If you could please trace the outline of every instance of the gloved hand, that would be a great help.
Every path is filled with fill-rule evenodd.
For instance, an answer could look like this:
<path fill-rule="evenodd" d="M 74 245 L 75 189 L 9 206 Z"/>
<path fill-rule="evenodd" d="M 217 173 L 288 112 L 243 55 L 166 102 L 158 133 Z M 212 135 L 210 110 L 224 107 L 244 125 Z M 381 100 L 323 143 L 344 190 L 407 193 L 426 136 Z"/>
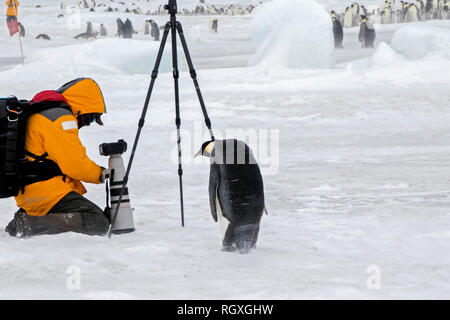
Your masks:
<path fill-rule="evenodd" d="M 111 174 L 111 169 L 107 168 L 101 167 L 102 168 L 102 172 L 100 176 L 100 182 L 103 183 L 105 182 L 105 180 L 110 178 Z"/>

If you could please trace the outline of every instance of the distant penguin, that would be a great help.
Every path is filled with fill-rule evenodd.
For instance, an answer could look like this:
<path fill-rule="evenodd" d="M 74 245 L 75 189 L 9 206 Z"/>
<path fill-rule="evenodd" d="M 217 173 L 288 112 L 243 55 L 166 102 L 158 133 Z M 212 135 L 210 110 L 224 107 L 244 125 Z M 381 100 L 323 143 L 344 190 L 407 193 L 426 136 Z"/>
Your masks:
<path fill-rule="evenodd" d="M 19 22 L 18 24 L 19 26 L 20 33 L 20 37 L 25 37 L 25 29 L 23 25 Z"/>
<path fill-rule="evenodd" d="M 343 28 L 339 20 L 338 20 L 334 11 L 333 12 L 332 10 L 331 15 L 333 26 L 333 32 L 335 48 L 343 48 L 342 44 L 343 40 L 344 33 L 343 32 Z"/>
<path fill-rule="evenodd" d="M 352 27 L 354 27 L 358 25 L 360 21 L 360 8 L 359 4 L 355 2 L 351 5 L 352 15 Z"/>
<path fill-rule="evenodd" d="M 117 33 L 118 37 L 124 37 L 124 33 L 125 33 L 124 29 L 124 25 L 123 21 L 119 18 L 116 20 L 117 24 Z"/>
<path fill-rule="evenodd" d="M 66 8 L 66 4 L 63 2 L 61 2 L 60 7 L 61 10 L 65 10 Z"/>
<path fill-rule="evenodd" d="M 210 21 L 210 28 L 211 32 L 217 33 L 218 31 L 218 19 L 216 18 L 212 18 Z"/>
<path fill-rule="evenodd" d="M 100 26 L 100 36 L 107 36 L 107 31 L 106 27 L 102 24 Z"/>
<path fill-rule="evenodd" d="M 93 28 L 92 23 L 88 21 L 86 27 L 86 33 L 91 34 L 93 33 Z"/>
<path fill-rule="evenodd" d="M 144 35 L 149 35 L 150 33 L 150 29 L 151 25 L 149 20 L 147 20 L 145 21 L 144 30 Z"/>
<path fill-rule="evenodd" d="M 361 16 L 361 20 L 360 29 L 358 37 L 359 40 L 362 44 L 363 48 L 372 48 L 374 47 L 374 43 L 376 36 L 375 30 L 372 24 L 368 21 L 366 16 L 362 15 L 364 16 Z"/>
<path fill-rule="evenodd" d="M 210 158 L 209 198 L 211 213 L 215 221 L 219 221 L 222 237 L 222 251 L 234 251 L 238 249 L 240 253 L 246 253 L 256 246 L 260 227 L 260 221 L 265 210 L 265 204 L 263 182 L 259 167 L 250 148 L 244 142 L 234 139 L 206 141 L 196 155 L 202 155 Z"/>
<path fill-rule="evenodd" d="M 426 12 L 428 19 L 431 15 L 433 10 L 433 5 L 432 0 L 427 0 L 426 2 L 425 9 L 425 14 Z"/>
<path fill-rule="evenodd" d="M 369 14 L 368 13 L 367 10 L 364 5 L 361 5 L 360 10 L 360 14 L 365 15 Z"/>
<path fill-rule="evenodd" d="M 344 27 L 347 28 L 351 28 L 353 25 L 353 20 L 351 8 L 347 7 L 344 15 Z"/>
<path fill-rule="evenodd" d="M 406 22 L 416 22 L 419 20 L 418 15 L 419 17 L 418 10 L 418 9 L 416 5 L 412 4 L 410 4 L 408 8 L 406 18 Z"/>
<path fill-rule="evenodd" d="M 416 5 L 418 9 L 420 17 L 421 16 L 425 15 L 424 14 L 425 8 L 424 2 L 421 0 L 416 0 Z"/>
<path fill-rule="evenodd" d="M 160 35 L 160 31 L 158 25 L 154 20 L 150 20 L 151 28 L 151 35 L 154 41 L 159 41 Z"/>
<path fill-rule="evenodd" d="M 46 34 L 40 34 L 35 38 L 38 39 L 51 40 L 51 38 Z"/>
<path fill-rule="evenodd" d="M 391 15 L 391 11 L 389 7 L 385 7 L 382 12 L 382 18 L 381 20 L 383 24 L 390 24 L 392 21 Z"/>
<path fill-rule="evenodd" d="M 123 38 L 132 38 L 132 36 L 134 32 L 133 26 L 131 21 L 127 18 L 125 22 L 124 23 L 124 33 Z"/>
<path fill-rule="evenodd" d="M 83 0 L 83 4 L 85 9 L 89 9 L 90 7 L 86 0 Z"/>
<path fill-rule="evenodd" d="M 79 34 L 74 37 L 74 39 L 85 39 L 96 38 L 98 34 L 98 32 L 91 33 L 85 32 L 80 34 Z"/>

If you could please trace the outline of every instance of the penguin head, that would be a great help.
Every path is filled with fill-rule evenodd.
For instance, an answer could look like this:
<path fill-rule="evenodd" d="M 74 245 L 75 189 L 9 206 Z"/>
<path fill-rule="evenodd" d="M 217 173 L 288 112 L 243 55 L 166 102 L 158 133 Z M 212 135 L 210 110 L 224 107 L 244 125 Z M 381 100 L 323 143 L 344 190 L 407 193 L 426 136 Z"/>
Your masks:
<path fill-rule="evenodd" d="M 204 142 L 201 147 L 197 154 L 194 156 L 196 157 L 200 155 L 202 155 L 206 157 L 211 157 L 211 155 L 213 151 L 214 145 L 214 141 L 206 141 L 208 142 Z"/>

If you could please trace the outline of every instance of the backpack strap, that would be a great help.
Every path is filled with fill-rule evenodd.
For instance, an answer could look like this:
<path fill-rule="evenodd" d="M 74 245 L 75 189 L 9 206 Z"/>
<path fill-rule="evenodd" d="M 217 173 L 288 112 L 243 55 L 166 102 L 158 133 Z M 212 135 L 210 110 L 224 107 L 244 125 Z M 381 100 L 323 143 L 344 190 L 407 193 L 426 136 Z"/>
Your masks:
<path fill-rule="evenodd" d="M 45 161 L 45 160 L 52 161 L 45 158 L 49 155 L 48 154 L 46 151 L 43 155 L 39 156 L 36 155 L 26 150 L 25 149 L 25 154 L 29 156 L 34 159 L 36 160 L 34 161 L 40 161 L 38 162 Z"/>
<path fill-rule="evenodd" d="M 47 180 L 57 176 L 62 176 L 64 182 L 67 177 L 62 172 L 57 163 L 47 158 L 49 154 L 46 152 L 41 155 L 37 155 L 25 150 L 25 155 L 26 155 L 35 160 L 31 161 L 26 160 L 21 163 L 24 174 L 23 177 L 25 179 L 21 189 L 24 193 L 24 187 L 29 184 Z M 59 101 L 42 101 L 40 102 L 31 102 L 28 109 L 29 114 L 41 113 L 42 112 L 54 108 L 63 108 L 73 112 L 67 103 Z"/>

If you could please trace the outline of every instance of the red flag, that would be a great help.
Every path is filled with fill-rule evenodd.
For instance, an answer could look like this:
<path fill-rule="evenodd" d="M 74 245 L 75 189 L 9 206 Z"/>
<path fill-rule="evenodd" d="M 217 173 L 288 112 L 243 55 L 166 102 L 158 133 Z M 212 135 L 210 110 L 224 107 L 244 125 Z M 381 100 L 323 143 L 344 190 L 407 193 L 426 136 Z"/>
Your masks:
<path fill-rule="evenodd" d="M 15 33 L 19 32 L 19 27 L 18 22 L 16 18 L 17 17 L 8 17 L 7 20 L 7 24 L 11 38 Z"/>

